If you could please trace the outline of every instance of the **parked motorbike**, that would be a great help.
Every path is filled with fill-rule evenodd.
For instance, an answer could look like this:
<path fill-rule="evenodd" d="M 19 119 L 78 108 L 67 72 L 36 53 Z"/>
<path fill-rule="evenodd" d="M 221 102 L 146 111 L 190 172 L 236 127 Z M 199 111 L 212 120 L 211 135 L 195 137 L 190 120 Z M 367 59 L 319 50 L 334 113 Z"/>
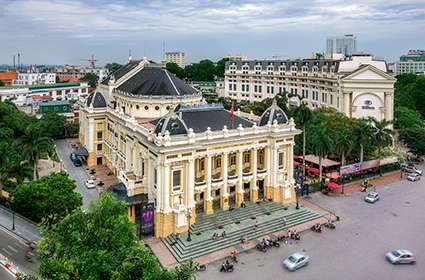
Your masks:
<path fill-rule="evenodd" d="M 331 221 L 326 223 L 323 225 L 327 228 L 331 229 L 335 229 L 336 227 L 335 223 Z"/>
<path fill-rule="evenodd" d="M 206 265 L 204 264 L 196 264 L 195 267 L 196 271 L 205 271 L 206 269 Z"/>
<path fill-rule="evenodd" d="M 223 263 L 220 269 L 220 272 L 233 272 L 234 268 L 233 264 Z"/>
<path fill-rule="evenodd" d="M 258 243 L 256 246 L 256 249 L 260 251 L 265 252 L 267 251 L 267 249 L 266 245 L 262 243 Z"/>
<path fill-rule="evenodd" d="M 270 248 L 271 247 L 280 247 L 280 243 L 276 240 L 270 239 L 271 240 L 268 240 Z"/>

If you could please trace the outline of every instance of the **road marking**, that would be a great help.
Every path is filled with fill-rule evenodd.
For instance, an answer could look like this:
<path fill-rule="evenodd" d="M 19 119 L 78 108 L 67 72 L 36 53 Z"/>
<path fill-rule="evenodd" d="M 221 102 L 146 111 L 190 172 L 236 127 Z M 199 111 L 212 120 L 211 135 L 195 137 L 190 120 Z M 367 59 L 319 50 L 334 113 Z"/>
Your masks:
<path fill-rule="evenodd" d="M 16 253 L 18 253 L 18 252 L 15 248 L 10 245 L 6 246 L 11 250 Z"/>
<path fill-rule="evenodd" d="M 6 248 L 2 248 L 0 249 L 9 255 L 12 255 L 12 253 L 10 253 Z"/>

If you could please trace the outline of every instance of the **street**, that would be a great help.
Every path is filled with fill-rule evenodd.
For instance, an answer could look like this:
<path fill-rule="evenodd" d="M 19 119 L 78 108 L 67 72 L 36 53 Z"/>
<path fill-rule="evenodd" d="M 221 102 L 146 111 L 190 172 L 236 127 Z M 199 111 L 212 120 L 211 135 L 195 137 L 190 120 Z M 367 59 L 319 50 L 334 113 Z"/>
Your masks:
<path fill-rule="evenodd" d="M 83 196 L 83 208 L 87 210 L 91 202 L 97 201 L 99 195 L 96 188 L 92 189 L 88 189 L 85 187 L 85 183 L 88 177 L 84 169 L 84 166 L 79 167 L 75 167 L 69 157 L 72 151 L 71 147 L 68 144 L 65 140 L 58 140 L 54 143 L 56 143 L 56 149 L 65 169 L 68 173 L 71 179 L 75 181 L 77 186 L 76 190 Z"/>
<path fill-rule="evenodd" d="M 33 273 L 36 271 L 36 266 L 35 262 L 31 262 L 27 261 L 25 257 L 28 251 L 29 247 L 24 239 L 18 238 L 6 230 L 0 227 L 0 254 L 6 257 L 10 261 L 18 268 L 18 270 L 22 272 Z M 9 279 L 7 278 L 3 278 L 3 274 L 6 275 L 10 275 L 2 266 L 0 269 L 0 279 Z"/>
<path fill-rule="evenodd" d="M 16 278 L 9 272 L 3 267 L 0 267 L 0 279 L 5 280 L 15 280 Z"/>
<path fill-rule="evenodd" d="M 425 177 L 421 181 L 409 183 L 406 179 L 376 188 L 382 198 L 374 204 L 367 204 L 364 200 L 365 193 L 359 192 L 348 194 L 343 197 L 331 197 L 316 193 L 312 195 L 311 200 L 327 209 L 331 210 L 341 217 L 335 230 L 324 229 L 321 234 L 310 231 L 302 233 L 302 240 L 292 245 L 286 245 L 282 243 L 280 248 L 273 248 L 264 253 L 254 250 L 240 254 L 240 259 L 233 273 L 220 273 L 219 268 L 222 261 L 209 264 L 206 272 L 199 272 L 199 279 L 241 279 L 245 280 L 299 279 L 324 279 L 329 280 L 346 279 L 366 279 L 370 280 L 391 279 L 417 280 L 425 278 L 425 222 L 424 214 L 425 208 Z M 389 249 L 409 249 L 417 256 L 417 265 L 392 265 L 385 260 L 384 255 Z M 311 258 L 310 264 L 294 272 L 289 272 L 281 266 L 283 259 L 297 251 L 305 251 Z"/>

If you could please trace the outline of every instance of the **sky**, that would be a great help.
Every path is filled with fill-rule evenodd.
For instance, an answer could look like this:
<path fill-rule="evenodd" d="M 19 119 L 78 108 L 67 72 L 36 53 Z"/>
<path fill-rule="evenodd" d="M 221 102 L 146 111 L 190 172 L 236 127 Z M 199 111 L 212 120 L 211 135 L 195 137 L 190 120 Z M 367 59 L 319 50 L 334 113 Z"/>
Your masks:
<path fill-rule="evenodd" d="M 162 59 L 164 40 L 166 51 L 184 51 L 188 62 L 195 62 L 205 58 L 217 60 L 225 55 L 242 53 L 250 59 L 270 59 L 274 56 L 285 59 L 290 58 L 308 58 L 312 52 L 321 52 L 325 50 L 326 37 L 347 34 L 356 34 L 358 50 L 371 53 L 377 57 L 393 61 L 410 49 L 425 49 L 425 0 L 358 0 L 354 1 L 330 0 L 257 0 L 253 1 L 233 0 L 124 0 L 120 1 L 100 0 L 0 0 L 0 64 L 12 64 L 14 54 L 20 53 L 22 62 L 26 64 L 72 64 L 83 65 L 89 63 L 83 60 L 94 54 L 101 65 L 111 62 L 125 63 L 131 48 L 133 60 L 146 56 L 150 59 L 158 61 Z"/>

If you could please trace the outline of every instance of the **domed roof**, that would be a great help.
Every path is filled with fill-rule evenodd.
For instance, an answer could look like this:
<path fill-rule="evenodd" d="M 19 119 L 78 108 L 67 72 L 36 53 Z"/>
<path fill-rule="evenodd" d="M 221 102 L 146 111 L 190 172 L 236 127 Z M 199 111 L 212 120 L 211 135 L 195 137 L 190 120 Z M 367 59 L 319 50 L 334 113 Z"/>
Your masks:
<path fill-rule="evenodd" d="M 181 117 L 174 112 L 169 112 L 168 114 L 163 117 L 157 122 L 156 127 L 154 133 L 157 134 L 163 134 L 167 131 L 172 135 L 183 134 L 187 134 L 188 129 L 185 123 Z"/>
<path fill-rule="evenodd" d="M 106 101 L 103 95 L 99 92 L 93 92 L 95 93 L 91 93 L 87 98 L 86 102 L 86 106 L 95 108 L 99 108 L 106 107 Z"/>
<path fill-rule="evenodd" d="M 271 106 L 262 114 L 259 124 L 259 126 L 262 126 L 267 125 L 268 122 L 272 123 L 276 120 L 278 124 L 281 124 L 288 123 L 288 119 L 286 115 L 282 109 L 277 105 L 276 100 L 273 100 L 273 102 Z"/>

